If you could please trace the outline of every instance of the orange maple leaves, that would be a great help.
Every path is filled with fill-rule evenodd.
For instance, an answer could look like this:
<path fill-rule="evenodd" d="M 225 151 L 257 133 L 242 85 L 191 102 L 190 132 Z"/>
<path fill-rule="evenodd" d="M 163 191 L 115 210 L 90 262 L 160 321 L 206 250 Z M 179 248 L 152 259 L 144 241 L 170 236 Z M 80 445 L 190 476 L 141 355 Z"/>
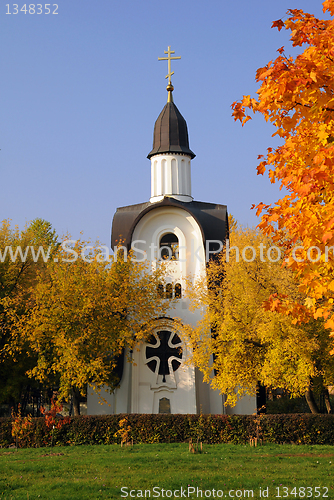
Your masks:
<path fill-rule="evenodd" d="M 272 26 L 271 26 L 272 28 L 277 27 L 279 31 L 285 26 L 283 21 L 280 19 L 278 20 L 273 22 Z"/>
<path fill-rule="evenodd" d="M 284 28 L 291 31 L 292 46 L 305 46 L 304 52 L 294 58 L 284 56 L 284 47 L 278 48 L 279 56 L 264 67 L 257 70 L 256 79 L 260 84 L 257 100 L 245 95 L 242 100 L 232 104 L 232 116 L 243 124 L 251 118 L 249 112 L 259 112 L 276 127 L 276 134 L 285 142 L 274 150 L 269 148 L 266 156 L 259 155 L 258 174 L 263 174 L 270 164 L 269 175 L 271 182 L 278 182 L 287 189 L 288 194 L 273 206 L 267 206 L 261 203 L 256 207 L 258 216 L 262 212 L 262 219 L 259 227 L 284 249 L 287 264 L 298 273 L 302 289 L 314 300 L 309 302 L 306 309 L 327 319 L 327 327 L 334 328 L 334 179 L 334 20 L 320 20 L 301 10 L 288 10 L 288 19 L 275 21 L 271 27 Z M 323 11 L 334 15 L 334 0 L 326 0 L 323 4 Z M 315 246 L 320 256 L 318 260 L 311 259 L 308 250 Z M 306 312 L 295 305 L 296 318 L 306 316 Z M 296 245 L 302 247 L 299 259 L 294 258 Z M 294 313 L 290 307 L 289 313 Z"/>
<path fill-rule="evenodd" d="M 334 4 L 332 0 L 328 0 L 324 1 L 322 5 L 323 5 L 323 12 L 329 11 L 332 16 L 334 16 Z"/>

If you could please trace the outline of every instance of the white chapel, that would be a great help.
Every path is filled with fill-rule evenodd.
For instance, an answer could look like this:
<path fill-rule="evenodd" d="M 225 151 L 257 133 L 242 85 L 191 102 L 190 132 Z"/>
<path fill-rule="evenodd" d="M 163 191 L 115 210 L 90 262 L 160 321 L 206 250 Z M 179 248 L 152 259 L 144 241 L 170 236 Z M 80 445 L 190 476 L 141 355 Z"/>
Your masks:
<path fill-rule="evenodd" d="M 253 414 L 256 407 L 256 398 L 242 398 L 234 408 L 225 408 L 224 396 L 204 382 L 198 369 L 186 362 L 190 355 L 189 349 L 178 328 L 177 318 L 185 323 L 196 324 L 201 316 L 201 311 L 189 311 L 189 301 L 185 295 L 186 278 L 206 274 L 206 259 L 220 250 L 228 235 L 228 208 L 224 205 L 194 201 L 191 189 L 191 162 L 195 156 L 189 146 L 187 124 L 173 100 L 171 61 L 181 57 L 173 57 L 174 52 L 169 47 L 165 57 L 159 59 L 168 61 L 167 101 L 154 125 L 153 147 L 148 156 L 151 162 L 151 198 L 145 203 L 118 208 L 114 216 L 112 227 L 112 249 L 120 242 L 129 249 L 134 241 L 138 250 L 145 251 L 155 261 L 167 256 L 168 260 L 168 277 L 164 292 L 166 297 L 175 299 L 176 305 L 165 318 L 157 318 L 150 341 L 142 344 L 130 354 L 134 362 L 128 362 L 125 354 L 119 362 L 120 384 L 111 394 L 106 388 L 102 395 L 107 403 L 102 405 L 98 395 L 88 388 L 87 414 L 151 413 L 212 414 Z M 156 249 L 157 255 L 152 256 L 152 248 Z"/>

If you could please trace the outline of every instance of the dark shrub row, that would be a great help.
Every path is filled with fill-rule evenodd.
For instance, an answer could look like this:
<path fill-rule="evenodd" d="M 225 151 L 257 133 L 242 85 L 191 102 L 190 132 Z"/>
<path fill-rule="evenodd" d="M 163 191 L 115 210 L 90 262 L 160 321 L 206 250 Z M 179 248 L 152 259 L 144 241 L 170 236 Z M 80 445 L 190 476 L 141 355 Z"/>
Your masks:
<path fill-rule="evenodd" d="M 231 416 L 221 415 L 164 415 L 133 414 L 129 415 L 83 416 L 69 419 L 62 425 L 56 425 L 53 429 L 47 428 L 44 417 L 32 419 L 31 426 L 24 430 L 17 442 L 19 447 L 34 447 L 51 446 L 51 441 L 56 445 L 103 444 L 121 443 L 120 428 L 128 428 L 127 439 L 136 443 L 164 443 L 185 442 L 191 438 L 193 442 L 200 441 L 211 444 L 222 443 L 242 444 L 249 442 L 250 438 L 256 437 L 268 443 L 323 444 L 334 444 L 334 415 L 313 415 L 309 414 L 248 416 L 235 415 Z M 0 447 L 7 447 L 16 443 L 12 435 L 12 424 L 10 418 L 0 418 Z"/>

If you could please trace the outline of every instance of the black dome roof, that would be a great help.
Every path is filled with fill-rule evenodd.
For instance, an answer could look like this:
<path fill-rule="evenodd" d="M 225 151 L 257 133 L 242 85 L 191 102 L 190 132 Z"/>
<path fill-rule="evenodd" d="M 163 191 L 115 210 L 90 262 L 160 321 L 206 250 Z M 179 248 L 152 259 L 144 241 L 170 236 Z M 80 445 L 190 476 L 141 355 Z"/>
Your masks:
<path fill-rule="evenodd" d="M 167 102 L 155 123 L 153 143 L 153 150 L 146 156 L 150 159 L 153 155 L 165 153 L 179 153 L 189 155 L 192 159 L 196 156 L 189 148 L 189 143 L 187 125 L 185 120 L 174 103 L 175 102 Z"/>

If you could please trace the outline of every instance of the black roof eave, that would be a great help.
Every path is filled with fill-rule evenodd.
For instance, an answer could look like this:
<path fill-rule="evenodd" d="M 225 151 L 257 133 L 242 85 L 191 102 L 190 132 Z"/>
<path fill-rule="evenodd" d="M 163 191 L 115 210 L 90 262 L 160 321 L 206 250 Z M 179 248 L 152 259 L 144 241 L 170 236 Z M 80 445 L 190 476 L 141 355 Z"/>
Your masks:
<path fill-rule="evenodd" d="M 129 251 L 131 246 L 132 236 L 135 228 L 143 216 L 152 210 L 162 207 L 177 207 L 183 209 L 193 216 L 201 229 L 204 247 L 206 242 L 216 240 L 224 242 L 228 235 L 228 217 L 226 205 L 217 204 L 193 201 L 191 202 L 183 202 L 171 197 L 165 197 L 162 201 L 154 203 L 149 202 L 118 208 L 113 218 L 111 243 L 113 248 L 120 244 L 126 246 Z"/>

